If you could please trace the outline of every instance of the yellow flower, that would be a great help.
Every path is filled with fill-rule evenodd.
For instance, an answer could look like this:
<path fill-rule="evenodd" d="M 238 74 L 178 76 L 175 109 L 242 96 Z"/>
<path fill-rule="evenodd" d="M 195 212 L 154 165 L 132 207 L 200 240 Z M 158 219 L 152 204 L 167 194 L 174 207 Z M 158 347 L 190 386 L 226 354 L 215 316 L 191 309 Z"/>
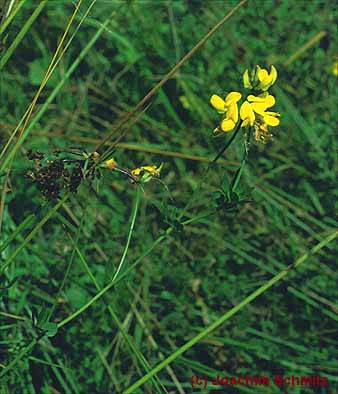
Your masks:
<path fill-rule="evenodd" d="M 147 182 L 152 179 L 151 178 L 160 176 L 160 173 L 163 166 L 163 162 L 159 167 L 155 166 L 141 166 L 131 170 L 131 173 L 133 177 L 138 178 L 143 182 Z"/>
<path fill-rule="evenodd" d="M 225 132 L 232 131 L 235 127 L 238 120 L 238 107 L 237 103 L 241 98 L 241 94 L 238 92 L 229 92 L 224 101 L 219 95 L 212 95 L 210 100 L 211 104 L 219 113 L 224 114 L 225 112 L 225 117 L 221 120 L 220 129 L 218 126 L 213 132 L 218 132 L 221 130 Z"/>
<path fill-rule="evenodd" d="M 146 172 L 152 175 L 157 175 L 157 167 L 155 166 L 143 166 L 136 168 L 131 171 L 132 175 L 137 176 L 139 176 L 142 172 Z"/>
<path fill-rule="evenodd" d="M 115 168 L 117 164 L 115 160 L 113 159 L 108 159 L 110 160 L 106 160 L 104 163 L 104 167 L 105 167 L 111 170 L 115 169 Z"/>
<path fill-rule="evenodd" d="M 261 69 L 258 65 L 257 68 L 257 78 L 259 82 L 257 89 L 259 89 L 263 91 L 266 91 L 273 85 L 277 78 L 277 72 L 276 68 L 272 65 L 270 69 L 270 73 L 265 69 Z"/>
<path fill-rule="evenodd" d="M 261 69 L 258 65 L 251 71 L 251 77 L 249 76 L 249 72 L 247 69 L 243 74 L 243 84 L 245 88 L 266 91 L 273 85 L 277 78 L 277 71 L 275 67 L 271 65 L 270 73 L 265 69 Z"/>
<path fill-rule="evenodd" d="M 333 65 L 332 67 L 332 71 L 333 75 L 338 76 L 338 61 L 336 61 Z"/>
<path fill-rule="evenodd" d="M 256 140 L 261 140 L 259 141 L 265 142 L 271 135 L 268 131 L 268 126 L 278 126 L 280 122 L 278 118 L 279 118 L 280 114 L 276 112 L 268 111 L 266 110 L 271 107 L 275 104 L 275 99 L 271 94 L 265 93 L 259 96 L 249 95 L 246 100 L 242 105 L 240 109 L 240 116 L 242 120 L 242 127 L 248 126 L 254 126 Z"/>

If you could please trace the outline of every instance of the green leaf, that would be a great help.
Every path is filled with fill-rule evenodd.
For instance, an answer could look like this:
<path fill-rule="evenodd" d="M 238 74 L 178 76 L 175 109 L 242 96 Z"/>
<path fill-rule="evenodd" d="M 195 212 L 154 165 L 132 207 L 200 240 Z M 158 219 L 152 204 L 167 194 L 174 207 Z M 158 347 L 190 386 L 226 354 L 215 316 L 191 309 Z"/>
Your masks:
<path fill-rule="evenodd" d="M 39 327 L 44 331 L 46 336 L 51 337 L 55 336 L 56 335 L 58 331 L 58 327 L 56 323 L 49 322 L 45 322 L 44 324 Z"/>

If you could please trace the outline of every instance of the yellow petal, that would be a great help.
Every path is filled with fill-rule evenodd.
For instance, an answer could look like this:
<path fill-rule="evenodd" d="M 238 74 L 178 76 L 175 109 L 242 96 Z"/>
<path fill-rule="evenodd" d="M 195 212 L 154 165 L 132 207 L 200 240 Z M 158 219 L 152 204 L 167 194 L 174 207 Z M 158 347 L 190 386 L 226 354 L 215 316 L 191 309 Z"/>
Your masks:
<path fill-rule="evenodd" d="M 271 65 L 270 72 L 271 73 L 266 72 L 268 71 L 264 69 L 259 70 L 258 75 L 258 79 L 260 82 L 258 88 L 264 91 L 268 90 L 274 83 L 276 81 L 277 77 L 277 71 L 275 67 Z"/>
<path fill-rule="evenodd" d="M 237 92 L 230 92 L 226 97 L 225 101 L 225 105 L 228 106 L 229 106 L 231 102 L 238 102 L 241 98 L 242 97 L 241 93 Z"/>
<path fill-rule="evenodd" d="M 271 106 L 275 105 L 275 97 L 271 95 L 268 95 L 266 98 L 265 102 L 266 106 L 266 108 L 273 107 Z"/>
<path fill-rule="evenodd" d="M 273 106 L 275 104 L 275 100 L 274 96 L 267 94 L 266 96 L 262 97 L 258 97 L 251 95 L 248 96 L 248 100 L 254 103 L 251 104 L 253 109 L 256 113 L 260 113 L 268 108 Z"/>
<path fill-rule="evenodd" d="M 247 100 L 251 102 L 270 102 L 272 95 L 271 95 L 267 92 L 265 92 L 257 96 L 251 95 L 248 96 Z"/>
<path fill-rule="evenodd" d="M 261 82 L 268 77 L 268 73 L 266 69 L 260 69 L 257 74 L 259 81 Z"/>
<path fill-rule="evenodd" d="M 280 122 L 278 118 L 270 115 L 265 115 L 263 118 L 264 122 L 269 126 L 278 126 Z"/>
<path fill-rule="evenodd" d="M 240 115 L 241 119 L 245 122 L 245 125 L 249 124 L 252 126 L 254 123 L 255 119 L 255 115 L 253 111 L 252 106 L 248 103 L 250 102 L 245 101 L 241 106 L 240 111 Z"/>
<path fill-rule="evenodd" d="M 264 102 L 266 100 L 266 96 L 259 96 L 249 95 L 247 98 L 248 101 L 251 102 Z"/>
<path fill-rule="evenodd" d="M 220 96 L 213 94 L 210 100 L 211 105 L 219 112 L 222 113 L 224 113 L 226 109 L 225 108 L 225 102 Z"/>
<path fill-rule="evenodd" d="M 151 174 L 153 174 L 157 172 L 157 167 L 155 166 L 145 166 L 141 167 L 143 170 Z"/>
<path fill-rule="evenodd" d="M 236 102 L 235 104 L 234 100 L 229 106 L 228 108 L 226 117 L 229 119 L 233 120 L 234 123 L 237 123 L 238 119 L 238 107 Z"/>
<path fill-rule="evenodd" d="M 133 169 L 131 172 L 131 173 L 133 176 L 137 176 L 140 175 L 141 171 L 142 171 L 142 167 L 140 167 Z"/>
<path fill-rule="evenodd" d="M 221 126 L 222 131 L 227 132 L 228 132 L 232 131 L 235 127 L 235 122 L 233 122 L 233 120 L 226 118 L 222 121 Z"/>
<path fill-rule="evenodd" d="M 266 107 L 265 103 L 252 103 L 251 106 L 253 111 L 258 114 L 263 115 L 264 115 L 266 108 Z"/>

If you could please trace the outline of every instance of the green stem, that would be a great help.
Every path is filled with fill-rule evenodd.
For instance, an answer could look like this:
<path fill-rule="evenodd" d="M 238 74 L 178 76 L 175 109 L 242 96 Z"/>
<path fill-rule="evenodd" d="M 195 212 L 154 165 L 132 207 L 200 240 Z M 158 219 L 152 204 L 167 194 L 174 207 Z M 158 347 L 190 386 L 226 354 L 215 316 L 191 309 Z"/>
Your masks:
<path fill-rule="evenodd" d="M 249 147 L 251 132 L 251 130 L 250 130 L 246 137 L 246 142 L 245 142 L 243 158 L 239 169 L 236 174 L 232 183 L 231 191 L 234 192 L 236 191 L 238 185 L 240 180 L 243 173 L 243 171 L 247 161 L 249 152 Z"/>
<path fill-rule="evenodd" d="M 309 258 L 311 256 L 316 253 L 337 237 L 338 231 L 332 233 L 321 242 L 314 246 L 310 251 L 299 258 L 292 264 L 271 279 L 252 293 L 241 302 L 227 312 L 209 326 L 186 343 L 164 360 L 157 365 L 153 370 L 137 381 L 124 392 L 124 394 L 130 394 L 134 393 L 136 389 L 145 383 L 155 374 L 156 374 L 182 354 L 188 350 L 209 334 L 242 309 L 248 304 L 288 274 L 291 270 L 296 268 Z"/>
<path fill-rule="evenodd" d="M 58 329 L 71 321 L 86 310 L 100 298 L 121 279 L 125 276 L 126 272 L 118 277 L 118 275 L 122 267 L 125 260 L 130 243 L 137 215 L 139 204 L 140 203 L 141 187 L 142 186 L 138 185 L 137 190 L 134 207 L 132 214 L 131 224 L 129 230 L 127 241 L 123 254 L 116 272 L 113 278 L 110 283 L 103 288 L 90 300 L 84 305 L 67 318 L 62 321 L 58 324 Z"/>
<path fill-rule="evenodd" d="M 241 127 L 242 121 L 239 121 L 236 127 L 234 132 L 233 132 L 231 137 L 226 143 L 209 165 L 208 170 L 212 165 L 218 161 L 218 160 L 225 152 L 230 146 L 235 139 Z"/>
<path fill-rule="evenodd" d="M 112 280 L 112 281 L 116 280 L 117 277 L 123 266 L 129 247 L 133 231 L 137 215 L 140 202 L 141 191 L 141 187 L 142 186 L 138 185 L 136 195 L 135 202 L 132 215 L 131 224 L 129 230 L 127 241 L 124 251 L 117 269 Z"/>

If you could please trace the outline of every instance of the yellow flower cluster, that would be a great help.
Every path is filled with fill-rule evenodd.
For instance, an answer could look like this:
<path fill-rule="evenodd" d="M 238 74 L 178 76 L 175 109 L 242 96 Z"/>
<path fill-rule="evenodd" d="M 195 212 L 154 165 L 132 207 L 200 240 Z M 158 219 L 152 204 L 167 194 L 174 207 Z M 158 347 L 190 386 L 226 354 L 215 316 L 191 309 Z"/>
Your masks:
<path fill-rule="evenodd" d="M 243 78 L 244 87 L 253 91 L 257 95 L 249 94 L 241 105 L 240 110 L 238 110 L 238 103 L 242 97 L 241 93 L 237 92 L 231 92 L 223 99 L 217 95 L 212 95 L 210 101 L 212 106 L 223 116 L 219 126 L 214 131 L 214 133 L 225 132 L 229 132 L 235 129 L 238 124 L 239 116 L 241 120 L 241 127 L 253 127 L 255 132 L 255 139 L 264 143 L 271 135 L 268 130 L 268 126 L 278 126 L 280 122 L 279 119 L 280 113 L 267 110 L 275 104 L 275 100 L 274 96 L 270 95 L 267 90 L 273 85 L 277 78 L 277 71 L 274 66 L 271 66 L 270 72 L 256 65 L 250 76 L 248 70 L 244 71 Z"/>

